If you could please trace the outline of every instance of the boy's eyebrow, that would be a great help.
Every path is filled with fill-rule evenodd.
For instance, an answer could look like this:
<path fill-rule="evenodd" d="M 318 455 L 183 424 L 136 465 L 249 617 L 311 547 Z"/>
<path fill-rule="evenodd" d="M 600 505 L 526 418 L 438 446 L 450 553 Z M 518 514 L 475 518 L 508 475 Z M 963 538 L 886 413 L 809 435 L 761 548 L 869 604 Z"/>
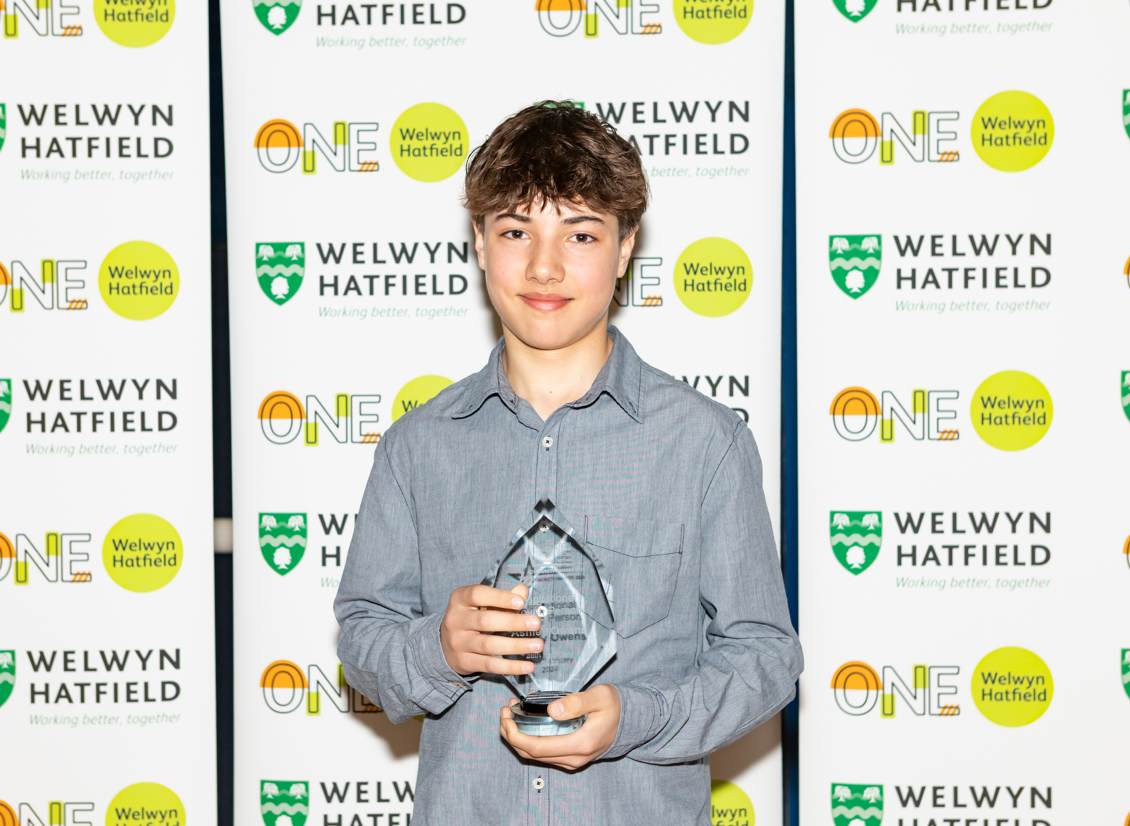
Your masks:
<path fill-rule="evenodd" d="M 593 215 L 579 215 L 563 219 L 561 223 L 565 225 L 573 225 L 588 222 L 593 222 L 601 224 L 605 224 L 604 220 L 597 216 Z"/>
<path fill-rule="evenodd" d="M 516 213 L 504 213 L 496 216 L 495 220 L 499 221 L 507 219 L 515 220 L 522 223 L 532 223 L 532 219 L 528 216 Z"/>

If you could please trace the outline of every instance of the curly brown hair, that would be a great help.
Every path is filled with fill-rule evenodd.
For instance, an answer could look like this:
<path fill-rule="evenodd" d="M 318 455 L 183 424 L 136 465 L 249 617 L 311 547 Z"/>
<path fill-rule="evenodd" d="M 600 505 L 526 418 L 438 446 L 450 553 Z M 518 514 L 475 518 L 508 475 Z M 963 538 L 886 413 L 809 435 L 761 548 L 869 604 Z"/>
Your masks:
<path fill-rule="evenodd" d="M 615 127 L 571 101 L 546 101 L 523 109 L 497 126 L 487 140 L 468 157 L 463 203 L 481 229 L 485 215 L 523 209 L 541 209 L 550 204 L 570 203 L 617 216 L 621 239 L 637 228 L 649 202 L 649 187 L 637 148 L 616 133 Z"/>

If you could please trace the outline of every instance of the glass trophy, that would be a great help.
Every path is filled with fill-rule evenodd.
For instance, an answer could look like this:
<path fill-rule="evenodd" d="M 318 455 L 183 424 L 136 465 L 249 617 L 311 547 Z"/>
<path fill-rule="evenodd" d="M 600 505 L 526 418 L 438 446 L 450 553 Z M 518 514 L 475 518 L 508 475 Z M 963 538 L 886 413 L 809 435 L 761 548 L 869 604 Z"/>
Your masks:
<path fill-rule="evenodd" d="M 506 636 L 541 637 L 544 642 L 542 652 L 506 656 L 533 662 L 536 666 L 532 674 L 504 675 L 523 700 L 511 712 L 520 732 L 538 736 L 567 734 L 580 728 L 586 717 L 560 721 L 548 716 L 548 705 L 565 696 L 582 690 L 617 653 L 612 587 L 606 570 L 547 497 L 538 503 L 520 527 L 506 551 L 482 583 L 508 592 L 520 583 L 530 588 L 523 614 L 534 614 L 541 619 L 540 630 L 510 633 Z"/>

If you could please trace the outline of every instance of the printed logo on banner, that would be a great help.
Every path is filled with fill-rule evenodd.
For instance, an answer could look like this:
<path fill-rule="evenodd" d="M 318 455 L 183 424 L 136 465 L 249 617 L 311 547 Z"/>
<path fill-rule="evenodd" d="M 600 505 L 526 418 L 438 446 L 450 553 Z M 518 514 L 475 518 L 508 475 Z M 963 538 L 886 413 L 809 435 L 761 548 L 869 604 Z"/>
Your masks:
<path fill-rule="evenodd" d="M 1047 711 L 1053 698 L 1054 684 L 1050 669 L 1038 655 L 1026 649 L 1017 647 L 1004 647 L 991 652 L 980 661 L 974 670 L 971 688 L 974 703 L 980 712 L 991 722 L 1007 727 L 1021 727 L 1036 721 Z"/>
<path fill-rule="evenodd" d="M 0 826 L 20 826 L 20 821 L 12 807 L 4 801 L 0 799 Z"/>
<path fill-rule="evenodd" d="M 390 141 L 390 151 L 397 166 L 407 176 L 420 182 L 435 182 L 447 179 L 460 170 L 470 148 L 467 129 L 461 117 L 453 110 L 442 104 L 428 102 L 412 106 L 400 115 L 394 124 Z"/>
<path fill-rule="evenodd" d="M 3 432 L 11 417 L 13 397 L 10 379 L 0 379 L 0 432 Z"/>
<path fill-rule="evenodd" d="M 264 781 L 260 785 L 260 811 L 265 826 L 305 826 L 309 812 L 309 784 L 305 781 Z"/>
<path fill-rule="evenodd" d="M 1046 434 L 1052 422 L 1053 404 L 1049 391 L 1037 378 L 1021 371 L 1010 370 L 1001 372 L 987 378 L 976 390 L 971 405 L 971 419 L 975 431 L 988 444 L 1001 450 L 1016 451 L 1028 448 L 1039 442 Z"/>
<path fill-rule="evenodd" d="M 960 705 L 948 700 L 959 692 L 958 686 L 948 680 L 960 673 L 959 666 L 914 665 L 909 682 L 894 666 L 882 666 L 882 680 L 877 671 L 865 662 L 851 661 L 840 666 L 833 675 L 831 686 L 836 704 L 845 713 L 851 716 L 862 716 L 871 712 L 882 698 L 881 717 L 888 719 L 896 717 L 896 696 L 901 696 L 908 710 L 916 716 L 953 717 L 960 715 Z"/>
<path fill-rule="evenodd" d="M 156 649 L 104 647 L 98 650 L 25 650 L 32 673 L 27 685 L 29 706 L 64 706 L 59 712 L 74 711 L 76 706 L 94 708 L 105 712 L 107 706 L 160 703 L 175 704 L 182 695 L 179 671 L 182 667 L 182 649 Z M 78 726 L 79 719 L 53 716 L 32 717 L 32 723 Z M 81 726 L 121 724 L 122 718 L 83 715 Z M 171 710 L 163 713 L 162 724 L 177 724 L 182 717 Z M 146 722 L 138 719 L 126 719 L 126 724 Z M 4 671 L 0 667 L 0 684 Z"/>
<path fill-rule="evenodd" d="M 307 526 L 305 513 L 259 513 L 259 541 L 261 552 L 268 566 L 280 575 L 285 575 L 295 568 L 303 558 L 307 545 Z"/>
<path fill-rule="evenodd" d="M 1123 90 L 1122 99 L 1122 117 L 1124 129 L 1129 138 L 1130 136 L 1130 90 Z"/>
<path fill-rule="evenodd" d="M 831 799 L 833 822 L 835 826 L 875 826 L 882 821 L 884 805 L 883 788 L 882 784 L 860 784 L 832 783 Z"/>
<path fill-rule="evenodd" d="M 260 682 L 266 706 L 274 713 L 287 714 L 294 712 L 305 703 L 307 716 L 320 716 L 322 708 L 322 695 L 325 694 L 333 708 L 342 713 L 376 713 L 382 711 L 358 691 L 348 685 L 341 665 L 337 666 L 336 681 L 331 681 L 319 666 L 311 664 L 305 674 L 295 662 L 287 660 L 277 660 L 268 665 L 261 677 Z"/>
<path fill-rule="evenodd" d="M 0 3 L 0 27 L 4 39 L 17 39 L 21 32 L 21 17 L 24 24 L 34 35 L 73 38 L 83 36 L 83 26 L 80 22 L 81 9 L 77 6 L 60 2 L 46 3 L 41 0 L 9 0 Z"/>
<path fill-rule="evenodd" d="M 662 33 L 662 25 L 652 19 L 660 10 L 659 4 L 638 0 L 631 4 L 625 4 L 620 0 L 536 0 L 535 10 L 542 30 L 553 37 L 564 37 L 583 32 L 585 38 L 597 38 L 600 33 L 600 17 L 604 18 L 606 29 L 620 35 L 657 35 Z"/>
<path fill-rule="evenodd" d="M 980 106 L 974 116 L 971 132 L 973 147 L 981 159 L 992 168 L 1007 172 L 1023 171 L 1036 165 L 1047 155 L 1054 139 L 1054 121 L 1049 109 L 1040 99 L 1029 93 L 1015 90 L 1002 92 L 992 96 Z"/>
<path fill-rule="evenodd" d="M 124 589 L 139 593 L 146 593 L 163 588 L 178 574 L 184 561 L 184 547 L 180 536 L 172 524 L 161 517 L 150 514 L 134 514 L 119 521 L 110 529 L 103 543 L 103 563 L 111 579 Z"/>
<path fill-rule="evenodd" d="M 944 405 L 960 396 L 958 390 L 913 390 L 910 411 L 892 390 L 881 391 L 882 402 L 870 391 L 862 387 L 848 387 L 836 395 L 829 410 L 836 431 L 841 438 L 850 441 L 863 441 L 872 436 L 880 424 L 880 442 L 894 443 L 896 431 L 895 422 L 899 422 L 915 442 L 924 440 L 946 442 L 958 441 L 960 434 L 958 428 L 944 426 L 957 418 L 957 411 Z"/>
<path fill-rule="evenodd" d="M 289 0 L 289 2 L 279 2 L 279 0 L 252 0 L 254 11 L 258 20 L 267 30 L 276 35 L 280 35 L 292 26 L 297 19 L 301 8 L 302 0 Z"/>
<path fill-rule="evenodd" d="M 184 805 L 178 796 L 169 788 L 158 783 L 145 782 L 132 785 L 124 789 L 115 796 L 107 808 L 104 826 L 128 826 L 142 820 L 149 820 L 163 817 L 164 826 L 185 826 L 187 815 Z"/>
<path fill-rule="evenodd" d="M 30 583 L 30 571 L 37 570 L 44 581 L 51 583 L 90 583 L 93 578 L 91 570 L 84 563 L 89 563 L 90 555 L 88 551 L 76 546 L 88 544 L 91 540 L 91 533 L 70 533 L 50 532 L 45 534 L 44 543 L 37 545 L 24 533 L 17 533 L 15 544 L 5 535 L 0 532 L 0 582 L 4 582 L 14 569 L 14 585 L 25 586 Z"/>
<path fill-rule="evenodd" d="M 833 511 L 830 515 L 830 539 L 834 555 L 841 566 L 854 575 L 858 575 L 870 567 L 879 554 L 882 540 L 882 517 L 880 512 L 872 511 Z"/>
<path fill-rule="evenodd" d="M 743 789 L 731 782 L 723 780 L 711 780 L 711 812 L 710 823 L 716 826 L 755 826 L 755 810 L 752 802 Z"/>
<path fill-rule="evenodd" d="M 915 110 L 911 116 L 911 126 L 909 130 L 890 112 L 881 112 L 881 124 L 869 111 L 859 108 L 851 108 L 840 113 L 832 123 L 829 134 L 835 154 L 841 161 L 851 164 L 860 164 L 870 160 L 875 154 L 876 148 L 880 148 L 880 164 L 886 166 L 895 164 L 895 141 L 899 143 L 908 157 L 916 163 L 953 163 L 961 160 L 959 151 L 945 146 L 957 140 L 958 133 L 944 128 L 946 124 L 957 121 L 961 115 L 955 111 L 933 111 Z"/>
<path fill-rule="evenodd" d="M 829 237 L 829 264 L 833 280 L 842 292 L 855 300 L 867 293 L 875 283 L 879 275 L 882 257 L 882 242 L 880 234 L 866 235 L 837 235 Z"/>
<path fill-rule="evenodd" d="M 693 243 L 685 249 L 676 262 L 675 271 L 675 290 L 680 299 L 687 308 L 702 316 L 717 317 L 728 315 L 743 305 L 748 297 L 753 283 L 752 264 L 743 249 L 733 242 L 723 238 L 705 238 Z"/>
<path fill-rule="evenodd" d="M 16 652 L 12 650 L 0 650 L 0 708 L 5 704 L 14 691 L 16 678 Z"/>
<path fill-rule="evenodd" d="M 382 434 L 373 428 L 379 421 L 379 416 L 373 409 L 381 400 L 380 394 L 336 394 L 332 406 L 333 414 L 316 395 L 307 395 L 305 407 L 291 392 L 281 390 L 270 393 L 261 403 L 258 413 L 263 434 L 273 444 L 282 445 L 294 442 L 302 432 L 304 445 L 317 447 L 320 436 L 320 423 L 336 443 L 375 444 Z"/>
<path fill-rule="evenodd" d="M 6 104 L 0 102 L 0 151 L 3 148 L 6 137 L 7 126 L 6 111 Z"/>
<path fill-rule="evenodd" d="M 1121 679 L 1124 692 L 1130 697 L 1130 648 L 1121 650 Z M 0 704 L 2 704 L 2 699 L 0 699 Z"/>
<path fill-rule="evenodd" d="M 392 422 L 396 421 L 403 415 L 423 405 L 444 389 L 453 383 L 449 378 L 436 375 L 424 375 L 409 381 L 398 393 L 394 399 L 393 404 Z"/>
<path fill-rule="evenodd" d="M 844 17 L 853 22 L 858 22 L 867 16 L 877 4 L 878 0 L 832 0 L 835 7 Z"/>
<path fill-rule="evenodd" d="M 1121 371 L 1121 404 L 1125 416 L 1130 420 L 1130 371 Z M 0 425 L 1 430 L 3 425 Z"/>
<path fill-rule="evenodd" d="M 256 244 L 256 274 L 261 288 L 266 296 L 280 307 L 294 297 L 302 283 L 305 270 L 305 245 L 301 242 L 289 242 L 263 243 Z"/>
<path fill-rule="evenodd" d="M 274 119 L 264 124 L 257 133 L 254 144 L 261 166 L 269 172 L 279 174 L 288 172 L 295 168 L 301 157 L 303 174 L 317 174 L 317 157 L 319 153 L 333 171 L 366 173 L 379 171 L 380 165 L 375 156 L 378 144 L 370 136 L 379 130 L 378 122 L 334 122 L 331 131 L 332 140 L 328 140 L 313 123 L 305 123 L 302 132 L 292 123 L 284 119 Z"/>

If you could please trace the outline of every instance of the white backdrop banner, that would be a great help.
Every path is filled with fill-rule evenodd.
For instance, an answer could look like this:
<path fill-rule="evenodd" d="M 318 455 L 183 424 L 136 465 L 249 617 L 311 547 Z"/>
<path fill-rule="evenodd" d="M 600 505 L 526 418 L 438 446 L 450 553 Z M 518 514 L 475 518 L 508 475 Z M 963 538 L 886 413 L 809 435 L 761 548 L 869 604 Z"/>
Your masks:
<path fill-rule="evenodd" d="M 0 652 L 0 825 L 9 826 L 214 822 L 216 809 L 213 597 L 207 4 L 126 3 L 109 0 L 8 0 L 0 5 L 0 184 L 6 207 L 0 242 Z"/>
<path fill-rule="evenodd" d="M 482 366 L 499 333 L 474 255 L 470 220 L 459 205 L 466 156 L 507 116 L 543 98 L 572 98 L 608 120 L 639 147 L 655 193 L 630 273 L 617 293 L 612 318 L 646 359 L 746 416 L 762 450 L 770 512 L 778 513 L 781 164 L 784 3 L 736 1 L 576 2 L 292 3 L 249 0 L 224 4 L 223 24 L 232 324 L 236 627 L 236 823 L 333 826 L 407 824 L 412 810 L 420 724 L 393 725 L 344 681 L 336 657 L 338 630 L 331 608 L 376 440 L 400 415 Z M 782 815 L 779 725 L 775 720 L 713 759 L 716 824 L 778 823 Z"/>
<path fill-rule="evenodd" d="M 803 824 L 1012 824 L 1019 826 L 1129 823 L 1128 760 L 1116 734 L 1130 727 L 1130 679 L 1125 458 L 1130 450 L 1130 354 L 1124 205 L 1105 193 L 1130 172 L 1128 73 L 1118 45 L 1130 27 L 1129 4 L 1023 0 L 819 0 L 796 4 L 797 124 L 800 595 L 806 657 L 801 706 L 801 812 Z"/>

